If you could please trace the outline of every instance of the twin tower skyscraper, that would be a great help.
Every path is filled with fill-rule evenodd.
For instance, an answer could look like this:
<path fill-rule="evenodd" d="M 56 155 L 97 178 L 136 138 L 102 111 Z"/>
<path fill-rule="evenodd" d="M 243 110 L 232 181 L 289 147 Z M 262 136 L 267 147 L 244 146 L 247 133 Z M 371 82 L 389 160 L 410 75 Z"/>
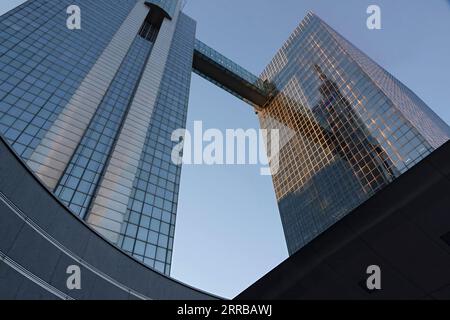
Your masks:
<path fill-rule="evenodd" d="M 171 161 L 172 149 L 178 143 L 171 140 L 172 132 L 186 126 L 191 73 L 195 72 L 247 102 L 256 109 L 262 128 L 280 130 L 279 168 L 273 179 L 289 253 L 295 252 L 449 139 L 450 128 L 411 91 L 312 13 L 305 18 L 259 77 L 254 75 L 195 38 L 196 22 L 181 11 L 181 0 L 65 0 L 55 1 L 35 0 L 27 2 L 0 17 L 0 132 L 39 178 L 77 215 L 103 236 L 149 266 L 168 275 L 171 267 L 181 167 Z M 81 29 L 68 29 L 66 8 L 78 4 L 81 15 Z"/>

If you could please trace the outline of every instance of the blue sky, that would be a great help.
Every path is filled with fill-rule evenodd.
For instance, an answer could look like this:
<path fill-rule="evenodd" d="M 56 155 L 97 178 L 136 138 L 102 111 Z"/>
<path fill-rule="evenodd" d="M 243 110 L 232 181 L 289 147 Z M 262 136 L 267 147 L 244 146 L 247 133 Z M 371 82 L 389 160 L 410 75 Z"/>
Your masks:
<path fill-rule="evenodd" d="M 188 0 L 183 11 L 198 21 L 196 37 L 256 74 L 260 73 L 309 10 L 314 11 L 329 24 L 418 94 L 437 114 L 450 124 L 450 95 L 448 75 L 450 68 L 450 2 L 445 0 L 418 1 L 404 0 L 278 0 Z M 184 166 L 182 176 L 176 236 L 173 261 L 172 276 L 195 287 L 226 297 L 233 297 L 285 259 L 287 253 L 272 184 L 271 179 L 260 175 L 258 166 Z M 188 121 L 188 130 L 195 120 L 202 120 L 205 128 L 231 129 L 236 128 L 259 128 L 258 122 L 251 108 L 241 101 L 193 74 Z M 382 12 L 382 30 L 369 31 L 366 27 L 366 8 L 372 4 L 380 5 Z M 22 0 L 1 0 L 0 14 L 23 2 Z"/>
<path fill-rule="evenodd" d="M 310 9 L 404 83 L 415 92 L 448 123 L 450 123 L 450 95 L 448 75 L 450 68 L 450 5 L 448 1 L 364 0 L 188 0 L 184 12 L 197 20 L 197 37 L 204 42 L 256 74 L 261 72 Z M 234 296 L 263 275 L 287 257 L 286 249 L 271 179 L 259 175 L 257 166 L 229 167 L 186 166 L 183 170 L 172 275 L 195 286 L 226 297 Z M 252 110 L 244 103 L 195 75 L 192 83 L 188 125 L 190 129 L 194 120 L 203 120 L 205 127 L 220 128 L 257 128 L 259 124 Z M 371 4 L 380 5 L 382 14 L 382 30 L 368 30 L 366 26 L 366 9 Z"/>

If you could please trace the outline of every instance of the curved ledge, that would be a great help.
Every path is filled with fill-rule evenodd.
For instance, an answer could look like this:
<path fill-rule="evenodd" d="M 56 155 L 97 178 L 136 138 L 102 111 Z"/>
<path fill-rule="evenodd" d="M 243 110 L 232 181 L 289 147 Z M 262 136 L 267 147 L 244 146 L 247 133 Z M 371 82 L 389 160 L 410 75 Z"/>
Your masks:
<path fill-rule="evenodd" d="M 0 299 L 150 299 L 170 300 L 175 299 L 201 300 L 218 298 L 177 281 L 149 268 L 110 243 L 67 209 L 40 181 L 30 170 L 4 140 L 0 136 Z M 66 272 L 68 267 L 74 265 L 79 266 L 81 271 L 81 290 L 69 290 L 66 283 L 69 276 Z"/>
<path fill-rule="evenodd" d="M 146 0 L 145 3 L 147 5 L 151 8 L 155 8 L 160 9 L 163 13 L 165 17 L 171 20 L 175 14 L 175 12 L 178 0 Z"/>

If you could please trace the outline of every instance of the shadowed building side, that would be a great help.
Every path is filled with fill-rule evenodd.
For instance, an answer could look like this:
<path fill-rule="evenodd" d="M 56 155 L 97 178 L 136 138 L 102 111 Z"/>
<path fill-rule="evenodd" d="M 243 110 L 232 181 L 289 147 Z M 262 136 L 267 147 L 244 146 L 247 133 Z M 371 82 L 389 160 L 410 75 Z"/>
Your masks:
<path fill-rule="evenodd" d="M 85 300 L 111 299 L 118 300 L 143 300 L 154 299 L 167 300 L 176 299 L 201 300 L 218 298 L 183 284 L 151 269 L 118 248 L 93 230 L 83 221 L 77 217 L 49 191 L 12 150 L 1 137 L 0 142 L 0 299 L 46 299 Z M 80 267 L 81 275 L 81 290 L 69 290 L 67 286 L 67 268 L 74 265 Z"/>
<path fill-rule="evenodd" d="M 401 299 L 448 300 L 450 296 L 450 199 L 447 192 L 450 188 L 450 141 L 449 141 L 360 206 L 344 217 L 293 255 L 236 297 L 237 300 L 251 300 L 296 299 L 303 300 L 326 299 L 339 300 L 352 299 L 372 300 Z M 380 270 L 381 290 L 368 290 L 367 281 L 372 274 L 367 272 L 369 266 L 378 266 Z"/>

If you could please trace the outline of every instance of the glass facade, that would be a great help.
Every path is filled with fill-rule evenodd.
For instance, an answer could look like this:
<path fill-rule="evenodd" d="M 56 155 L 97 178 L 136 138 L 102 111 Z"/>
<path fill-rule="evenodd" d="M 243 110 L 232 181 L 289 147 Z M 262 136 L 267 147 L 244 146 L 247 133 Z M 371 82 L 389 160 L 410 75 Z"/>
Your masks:
<path fill-rule="evenodd" d="M 39 176 L 43 164 L 52 167 L 56 163 L 61 176 L 49 174 L 55 186 L 42 179 L 70 209 L 107 238 L 147 265 L 165 274 L 170 275 L 181 167 L 171 163 L 172 142 L 171 135 L 173 130 L 185 127 L 192 67 L 196 22 L 181 13 L 178 1 L 108 0 L 56 1 L 35 0 L 27 2 L 1 17 L 0 46 L 0 130 L 17 152 Z M 66 25 L 66 8 L 74 4 L 80 5 L 82 15 L 82 30 L 69 30 Z M 137 154 L 136 172 L 111 170 L 111 163 L 117 160 L 113 157 L 123 144 L 134 150 L 119 158 L 128 171 Z M 111 191 L 111 179 L 119 182 L 118 198 L 125 206 L 119 208 Z M 119 224 L 119 236 L 117 241 L 107 233 L 111 222 Z M 130 128 L 144 138 L 140 148 L 129 132 Z M 123 214 L 124 220 L 99 219 L 99 212 L 104 212 L 107 217 Z M 159 6 L 171 14 L 170 18 L 161 14 Z M 149 92 L 156 97 L 154 101 L 148 97 Z M 136 111 L 146 115 L 148 123 Z M 125 192 L 129 180 L 130 195 Z M 43 147 L 50 148 L 49 152 L 42 152 Z"/>
<path fill-rule="evenodd" d="M 450 137 L 448 128 L 421 100 L 374 62 L 340 36 L 314 14 L 308 14 L 265 70 L 261 77 L 275 85 L 279 91 L 276 96 L 259 114 L 261 126 L 267 129 L 280 129 L 280 169 L 273 179 L 285 234 L 290 254 L 295 252 L 352 210 L 417 163 Z"/>
<path fill-rule="evenodd" d="M 170 275 L 181 168 L 171 162 L 171 155 L 175 142 L 170 140 L 173 130 L 185 128 L 191 76 L 194 71 L 256 107 L 263 129 L 280 129 L 281 137 L 280 169 L 273 179 L 289 251 L 293 253 L 411 167 L 450 138 L 450 129 L 413 93 L 314 15 L 309 13 L 259 78 L 195 38 L 196 22 L 181 12 L 181 2 L 176 0 L 62 0 L 56 1 L 31 0 L 0 17 L 0 132 L 42 181 L 78 216 L 109 240 L 150 267 Z M 66 8 L 77 3 L 82 9 L 82 30 L 68 30 Z M 194 67 L 199 54 L 203 60 L 202 72 Z"/>
<path fill-rule="evenodd" d="M 119 245 L 126 251 L 134 255 L 135 257 L 159 271 L 170 274 L 172 252 L 174 239 L 179 185 L 180 183 L 181 167 L 172 163 L 171 154 L 176 143 L 170 140 L 173 131 L 180 128 L 185 128 L 186 123 L 192 65 L 193 50 L 196 26 L 195 21 L 181 13 L 178 19 L 177 26 L 169 54 L 165 72 L 163 76 L 144 145 L 127 210 L 119 239 Z"/>
<path fill-rule="evenodd" d="M 193 71 L 197 74 L 240 99 L 256 108 L 261 106 L 274 95 L 275 88 L 271 85 L 213 49 L 197 39 L 196 38 L 194 49 L 194 58 Z"/>
<path fill-rule="evenodd" d="M 52 1 L 37 0 L 29 1 L 0 17 L 0 132 L 13 147 L 26 161 L 31 155 L 70 99 L 137 1 L 119 0 L 115 4 L 107 0 L 83 0 L 83 29 L 74 31 L 69 30 L 66 25 L 66 8 L 75 2 L 70 0 Z"/>
<path fill-rule="evenodd" d="M 104 169 L 110 153 L 115 141 L 136 87 L 145 64 L 151 51 L 152 43 L 137 35 L 131 48 L 112 83 L 98 108 L 91 122 L 55 191 L 56 195 L 74 212 L 83 218 L 90 205 L 99 180 Z"/>
<path fill-rule="evenodd" d="M 223 67 L 226 71 L 234 74 L 241 78 L 249 84 L 255 86 L 257 90 L 264 92 L 266 91 L 265 83 L 261 79 L 244 68 L 221 54 L 212 48 L 208 46 L 196 38 L 195 45 L 195 50 L 201 53 L 207 57 Z"/>

